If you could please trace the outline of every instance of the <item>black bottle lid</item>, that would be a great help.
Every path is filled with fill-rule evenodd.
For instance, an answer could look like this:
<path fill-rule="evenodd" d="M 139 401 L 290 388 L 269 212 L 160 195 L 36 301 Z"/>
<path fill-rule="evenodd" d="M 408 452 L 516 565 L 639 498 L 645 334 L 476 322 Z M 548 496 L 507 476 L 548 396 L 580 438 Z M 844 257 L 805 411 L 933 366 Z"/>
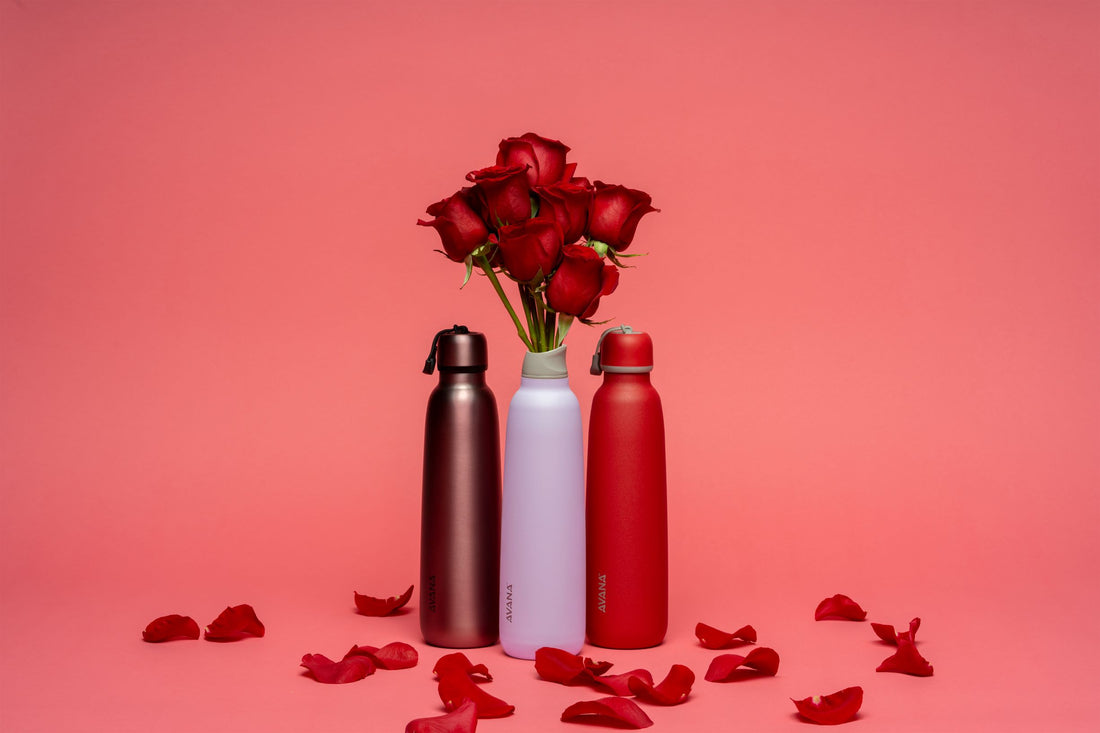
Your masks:
<path fill-rule="evenodd" d="M 473 372 L 486 371 L 488 362 L 487 341 L 483 333 L 469 331 L 466 326 L 456 325 L 451 328 L 440 331 L 433 340 L 431 351 L 424 365 L 424 374 L 431 374 L 436 366 L 443 372 Z"/>

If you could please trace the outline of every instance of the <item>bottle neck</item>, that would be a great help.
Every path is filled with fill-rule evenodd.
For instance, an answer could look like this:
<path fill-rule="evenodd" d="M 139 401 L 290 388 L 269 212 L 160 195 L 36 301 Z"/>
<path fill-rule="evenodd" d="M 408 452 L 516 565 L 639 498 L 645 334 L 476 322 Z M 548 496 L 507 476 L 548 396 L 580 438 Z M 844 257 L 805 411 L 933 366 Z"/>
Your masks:
<path fill-rule="evenodd" d="M 604 383 L 629 384 L 651 384 L 650 372 L 632 373 L 619 373 L 604 371 Z"/>
<path fill-rule="evenodd" d="M 472 385 L 483 386 L 486 382 L 486 375 L 485 370 L 473 372 L 467 372 L 447 370 L 439 370 L 439 383 L 442 385 Z"/>
<path fill-rule="evenodd" d="M 562 377 L 550 378 L 543 378 L 521 377 L 521 386 L 525 389 L 549 391 L 560 390 L 570 390 L 569 379 L 567 375 Z"/>

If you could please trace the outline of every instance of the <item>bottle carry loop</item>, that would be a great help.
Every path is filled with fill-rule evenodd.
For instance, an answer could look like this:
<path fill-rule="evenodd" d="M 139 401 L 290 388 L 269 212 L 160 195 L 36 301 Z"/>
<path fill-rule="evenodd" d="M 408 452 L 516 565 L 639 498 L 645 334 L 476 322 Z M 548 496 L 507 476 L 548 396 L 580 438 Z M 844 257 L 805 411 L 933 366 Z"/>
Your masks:
<path fill-rule="evenodd" d="M 437 355 L 438 343 L 441 336 L 449 334 L 468 334 L 469 330 L 467 326 L 455 324 L 452 328 L 445 329 L 437 333 L 433 339 L 430 351 L 423 368 L 423 374 L 432 374 L 435 368 Z"/>
<path fill-rule="evenodd" d="M 612 333 L 631 334 L 636 333 L 630 326 L 626 324 L 606 329 L 601 335 L 597 343 L 596 351 L 593 357 L 590 373 L 597 376 L 604 372 L 613 373 L 647 373 L 652 371 L 652 365 L 646 366 L 603 366 L 602 361 L 602 348 L 605 337 Z"/>

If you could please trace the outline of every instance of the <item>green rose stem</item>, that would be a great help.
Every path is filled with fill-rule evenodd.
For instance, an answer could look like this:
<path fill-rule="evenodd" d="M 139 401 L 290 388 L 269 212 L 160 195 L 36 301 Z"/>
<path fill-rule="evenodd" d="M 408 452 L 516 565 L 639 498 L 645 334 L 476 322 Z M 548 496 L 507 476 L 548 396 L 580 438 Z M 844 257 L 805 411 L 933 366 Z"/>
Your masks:
<path fill-rule="evenodd" d="M 531 298 L 531 294 L 527 286 L 520 283 L 517 287 L 528 324 L 528 328 L 533 346 L 533 351 L 541 351 L 541 336 L 537 322 L 534 316 L 534 305 Z"/>
<path fill-rule="evenodd" d="M 528 286 L 520 286 L 524 299 L 524 307 L 532 324 L 532 338 L 538 351 L 551 350 L 550 339 L 551 333 L 547 330 L 544 315 L 544 307 L 540 296 L 536 295 Z"/>
<path fill-rule="evenodd" d="M 506 308 L 517 329 L 517 333 L 529 350 L 534 351 L 536 350 L 533 345 L 511 304 L 504 292 L 502 287 L 495 273 L 489 263 L 486 255 L 477 255 L 478 264 L 479 264 L 491 282 L 500 299 Z"/>
<path fill-rule="evenodd" d="M 550 316 L 541 298 L 542 297 L 533 298 L 536 308 L 536 319 L 540 326 L 542 334 L 542 343 L 547 350 L 553 348 L 551 344 L 553 332 L 553 328 L 550 321 Z"/>

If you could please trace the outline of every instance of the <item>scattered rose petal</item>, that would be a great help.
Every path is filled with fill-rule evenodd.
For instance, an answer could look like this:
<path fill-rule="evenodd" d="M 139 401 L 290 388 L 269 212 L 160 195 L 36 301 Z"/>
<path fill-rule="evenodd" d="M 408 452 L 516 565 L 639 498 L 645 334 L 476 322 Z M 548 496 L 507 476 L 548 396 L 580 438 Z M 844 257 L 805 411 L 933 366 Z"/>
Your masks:
<path fill-rule="evenodd" d="M 354 656 L 363 656 L 369 658 L 377 667 L 387 670 L 397 670 L 415 667 L 418 662 L 418 654 L 412 646 L 403 642 L 394 642 L 379 648 L 354 645 L 345 656 L 344 659 Z"/>
<path fill-rule="evenodd" d="M 354 592 L 355 604 L 359 614 L 369 616 L 385 616 L 402 607 L 410 600 L 414 586 L 410 586 L 405 592 L 398 596 L 382 599 L 364 595 Z"/>
<path fill-rule="evenodd" d="M 685 702 L 693 686 L 695 676 L 691 669 L 683 665 L 674 664 L 665 679 L 656 686 L 637 677 L 630 678 L 628 682 L 629 690 L 634 694 L 636 698 L 645 702 L 661 705 L 677 705 Z"/>
<path fill-rule="evenodd" d="M 814 696 L 799 700 L 792 699 L 800 715 L 813 722 L 824 725 L 833 725 L 845 723 L 853 719 L 860 709 L 863 698 L 863 691 L 861 687 L 855 686 L 847 688 L 826 696 Z"/>
<path fill-rule="evenodd" d="M 636 669 L 625 673 L 616 675 L 609 675 L 593 676 L 589 682 L 594 689 L 607 691 L 616 696 L 627 696 L 632 695 L 630 684 L 632 680 L 638 680 L 647 685 L 653 685 L 652 674 L 646 669 Z"/>
<path fill-rule="evenodd" d="M 705 676 L 706 681 L 719 682 L 726 682 L 761 676 L 773 676 L 777 674 L 780 660 L 778 654 L 772 649 L 765 647 L 760 647 L 752 650 L 745 656 L 730 654 L 719 655 L 713 659 Z M 749 669 L 738 669 L 743 666 Z"/>
<path fill-rule="evenodd" d="M 911 620 L 909 624 L 909 632 L 896 633 L 893 625 L 873 623 L 871 625 L 873 630 L 880 639 L 890 644 L 897 645 L 900 637 L 906 636 L 915 643 L 915 636 L 921 622 L 919 617 Z"/>
<path fill-rule="evenodd" d="M 740 646 L 746 643 L 755 643 L 757 639 L 757 633 L 751 625 L 744 626 L 732 633 L 728 633 L 703 623 L 698 623 L 695 630 L 695 634 L 704 648 L 715 650 Z"/>
<path fill-rule="evenodd" d="M 488 694 L 480 687 L 466 674 L 444 674 L 440 679 L 438 685 L 438 693 L 445 708 L 448 712 L 457 710 L 465 700 L 471 700 L 476 706 L 478 718 L 493 718 L 507 716 L 514 712 L 515 707 L 500 699 Z"/>
<path fill-rule="evenodd" d="M 566 685 L 587 684 L 586 671 L 589 677 L 593 676 L 591 669 L 587 668 L 580 656 L 552 647 L 543 647 L 536 650 L 535 659 L 535 669 L 539 676 L 545 680 Z"/>
<path fill-rule="evenodd" d="M 846 620 L 861 621 L 865 619 L 867 614 L 854 600 L 842 594 L 838 594 L 822 601 L 817 607 L 815 614 L 815 620 Z"/>
<path fill-rule="evenodd" d="M 484 664 L 473 665 L 464 653 L 457 652 L 445 655 L 438 660 L 432 672 L 441 680 L 445 675 L 458 672 L 470 677 L 480 676 L 485 681 L 492 681 L 493 678 Z"/>
<path fill-rule="evenodd" d="M 411 720 L 406 727 L 405 733 L 474 733 L 477 726 L 477 709 L 473 702 L 467 699 L 458 707 L 454 711 L 441 716 Z"/>
<path fill-rule="evenodd" d="M 597 676 L 604 675 L 613 665 L 613 663 L 606 661 L 597 662 L 589 658 L 585 657 L 583 660 L 583 664 L 586 669 Z"/>
<path fill-rule="evenodd" d="M 258 618 L 253 608 L 248 603 L 236 606 L 228 607 L 212 622 L 208 625 L 204 636 L 206 640 L 221 642 L 234 641 L 250 636 L 261 637 L 265 636 L 265 628 Z"/>
<path fill-rule="evenodd" d="M 369 658 L 364 656 L 356 656 L 346 657 L 340 661 L 334 661 L 321 654 L 307 654 L 302 657 L 301 666 L 306 668 L 317 682 L 329 684 L 340 684 L 353 682 L 363 679 L 375 672 L 375 666 Z"/>
<path fill-rule="evenodd" d="M 200 638 L 200 630 L 196 622 L 191 617 L 174 614 L 160 617 L 150 622 L 142 633 L 142 639 L 147 642 L 157 643 L 166 641 L 184 639 L 196 640 Z"/>
<path fill-rule="evenodd" d="M 578 702 L 568 707 L 561 715 L 561 720 L 567 722 L 587 722 L 610 727 L 637 729 L 651 726 L 653 722 L 638 705 L 629 699 L 620 697 L 609 697 L 596 700 Z"/>
<path fill-rule="evenodd" d="M 933 668 L 927 660 L 923 658 L 917 650 L 914 642 L 904 632 L 897 637 L 898 649 L 896 653 L 882 662 L 876 671 L 881 672 L 894 672 L 908 674 L 916 676 L 933 676 Z"/>
<path fill-rule="evenodd" d="M 617 675 L 609 675 L 603 674 L 613 666 L 610 662 L 597 662 L 553 647 L 544 647 L 536 650 L 535 663 L 536 671 L 542 679 L 569 686 L 586 685 L 618 696 L 631 694 L 629 684 L 630 678 L 637 678 L 652 685 L 652 677 L 647 670 L 640 669 Z"/>

